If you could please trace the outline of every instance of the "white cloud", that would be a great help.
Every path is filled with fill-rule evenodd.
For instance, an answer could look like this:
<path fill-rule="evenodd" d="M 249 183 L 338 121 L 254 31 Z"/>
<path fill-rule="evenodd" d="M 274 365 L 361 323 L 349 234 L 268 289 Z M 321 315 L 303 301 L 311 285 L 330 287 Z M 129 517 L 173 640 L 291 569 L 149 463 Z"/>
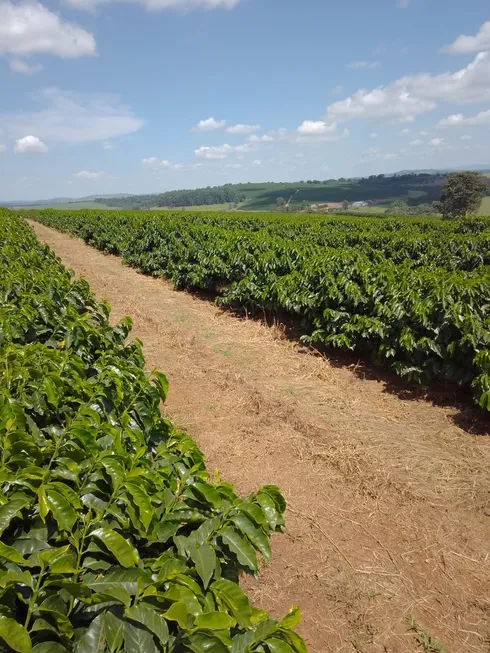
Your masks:
<path fill-rule="evenodd" d="M 172 9 L 187 11 L 195 9 L 209 10 L 214 9 L 232 9 L 238 4 L 240 0 L 131 0 L 140 4 L 150 11 L 154 11 Z M 107 4 L 118 0 L 65 0 L 71 5 L 79 9 L 83 9 L 91 11 L 99 4 Z"/>
<path fill-rule="evenodd" d="M 156 157 L 150 157 L 142 159 L 141 163 L 146 167 L 153 169 L 155 171 L 161 171 L 167 169 L 172 169 L 177 171 L 187 169 L 194 169 L 202 166 L 202 163 L 192 164 L 176 163 L 174 164 L 167 160 L 160 159 Z"/>
<path fill-rule="evenodd" d="M 347 67 L 354 70 L 359 69 L 372 69 L 377 67 L 380 65 L 378 61 L 374 61 L 370 62 L 365 60 L 361 60 L 359 61 L 354 61 L 349 63 Z"/>
<path fill-rule="evenodd" d="M 253 167 L 259 167 L 263 166 L 263 164 L 262 160 L 259 160 L 257 159 L 253 161 L 252 164 Z"/>
<path fill-rule="evenodd" d="M 142 159 L 142 165 L 152 168 L 169 168 L 173 165 L 167 160 L 158 159 L 157 157 L 151 157 Z"/>
<path fill-rule="evenodd" d="M 97 172 L 85 171 L 84 170 L 72 174 L 73 178 L 83 180 L 99 180 L 107 176 L 105 172 L 101 171 Z"/>
<path fill-rule="evenodd" d="M 410 1 L 411 0 L 397 0 L 397 7 L 403 9 L 405 9 L 409 7 Z"/>
<path fill-rule="evenodd" d="M 115 147 L 112 143 L 108 142 L 104 142 L 106 143 L 102 143 L 102 148 L 105 150 L 111 150 L 115 149 Z"/>
<path fill-rule="evenodd" d="M 410 129 L 408 128 L 404 128 L 401 130 L 401 134 L 406 135 L 408 135 L 410 133 Z"/>
<path fill-rule="evenodd" d="M 423 141 L 420 139 L 415 139 L 410 142 L 411 147 L 412 146 L 418 146 L 423 144 Z"/>
<path fill-rule="evenodd" d="M 47 147 L 38 137 L 31 135 L 30 135 L 17 139 L 14 146 L 14 152 L 19 153 L 45 153 L 49 150 Z"/>
<path fill-rule="evenodd" d="M 193 131 L 202 132 L 209 132 L 224 128 L 227 122 L 223 120 L 217 120 L 212 117 L 209 118 L 204 120 L 199 121 L 199 122 L 193 129 Z"/>
<path fill-rule="evenodd" d="M 490 21 L 486 21 L 481 26 L 477 34 L 473 36 L 463 35 L 458 36 L 452 44 L 445 46 L 441 51 L 454 54 L 463 54 L 476 52 L 480 52 L 486 50 L 490 50 Z"/>
<path fill-rule="evenodd" d="M 0 114 L 0 123 L 13 138 L 17 138 L 26 133 L 34 132 L 42 139 L 60 142 L 85 142 L 110 139 L 135 132 L 143 126 L 143 121 L 135 117 L 129 107 L 121 104 L 117 96 L 93 94 L 79 94 L 68 92 L 55 88 L 46 88 L 34 97 L 35 102 L 41 105 L 38 110 Z"/>
<path fill-rule="evenodd" d="M 234 164 L 227 164 L 225 167 L 228 169 L 239 169 L 243 168 L 243 165 L 241 164 L 236 163 Z"/>
<path fill-rule="evenodd" d="M 8 0 L 0 0 L 0 54 L 29 55 L 35 53 L 44 53 L 51 54 L 66 58 L 94 55 L 96 51 L 96 43 L 92 34 L 75 24 L 63 21 L 59 16 L 49 10 L 39 2 L 31 1 L 14 4 Z"/>
<path fill-rule="evenodd" d="M 349 133 L 347 129 L 344 129 L 343 133 L 338 133 L 336 122 L 328 123 L 321 121 L 317 121 L 305 120 L 297 129 L 295 133 L 291 134 L 287 131 L 282 137 L 297 143 L 306 142 L 313 143 L 318 142 L 333 141 L 343 137 L 347 137 Z"/>
<path fill-rule="evenodd" d="M 454 126 L 468 125 L 473 126 L 483 126 L 490 125 L 490 110 L 480 112 L 472 117 L 467 118 L 462 114 L 453 114 L 444 119 L 440 120 L 437 125 L 438 127 L 443 128 Z"/>
<path fill-rule="evenodd" d="M 472 136 L 467 134 L 460 136 L 460 140 L 467 141 L 472 140 Z"/>
<path fill-rule="evenodd" d="M 369 137 L 374 139 L 378 137 L 378 134 L 375 132 L 373 132 L 369 135 L 371 136 Z"/>
<path fill-rule="evenodd" d="M 264 134 L 260 136 L 254 134 L 250 136 L 249 136 L 248 140 L 252 143 L 269 142 L 273 142 L 274 138 L 268 134 Z"/>
<path fill-rule="evenodd" d="M 29 75 L 33 75 L 37 74 L 43 70 L 43 66 L 40 64 L 30 64 L 25 61 L 21 59 L 16 58 L 10 60 L 9 65 L 11 71 L 16 73 Z"/>
<path fill-rule="evenodd" d="M 317 121 L 305 120 L 297 129 L 298 133 L 302 135 L 309 136 L 335 134 L 337 133 L 337 125 L 334 123 L 328 124 L 323 121 Z"/>
<path fill-rule="evenodd" d="M 429 141 L 430 146 L 438 147 L 443 144 L 444 139 L 440 138 L 434 138 Z"/>
<path fill-rule="evenodd" d="M 412 122 L 415 116 L 432 110 L 436 107 L 437 101 L 444 101 L 462 103 L 474 103 L 490 101 L 490 86 L 488 82 L 490 75 L 490 52 L 484 52 L 477 55 L 473 61 L 464 68 L 453 73 L 445 73 L 434 75 L 426 73 L 405 76 L 386 86 L 380 86 L 371 90 L 362 89 L 346 99 L 333 103 L 327 108 L 326 121 L 330 123 L 359 118 L 374 120 L 385 120 L 399 122 Z"/>
<path fill-rule="evenodd" d="M 245 144 L 236 146 L 232 146 L 228 144 L 224 144 L 220 146 L 202 146 L 198 149 L 195 150 L 195 155 L 200 158 L 211 160 L 222 160 L 227 158 L 232 153 L 245 153 L 255 151 L 257 148 L 252 144 Z"/>
<path fill-rule="evenodd" d="M 242 135 L 247 134 L 254 134 L 260 130 L 260 125 L 256 124 L 257 125 L 238 124 L 228 127 L 225 131 L 230 134 L 238 134 Z"/>

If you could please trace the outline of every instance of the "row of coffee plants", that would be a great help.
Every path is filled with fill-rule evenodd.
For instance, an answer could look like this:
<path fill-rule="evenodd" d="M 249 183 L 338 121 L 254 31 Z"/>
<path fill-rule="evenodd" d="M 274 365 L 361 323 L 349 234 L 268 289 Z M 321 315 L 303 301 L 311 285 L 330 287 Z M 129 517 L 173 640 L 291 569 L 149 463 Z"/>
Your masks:
<path fill-rule="evenodd" d="M 212 483 L 197 445 L 160 415 L 160 407 L 169 387 L 163 374 L 146 375 L 140 342 L 125 343 L 132 325 L 127 318 L 114 328 L 108 323 L 109 307 L 97 301 L 84 280 L 75 281 L 49 249 L 39 243 L 25 221 L 4 212 L 0 222 L 0 649 L 22 653 L 185 653 L 306 653 L 305 643 L 293 630 L 300 617 L 295 608 L 279 622 L 252 606 L 238 584 L 240 572 L 257 573 L 260 557 L 270 559 L 269 535 L 283 526 L 284 500 L 276 486 L 265 486 L 244 500 L 237 496 L 232 486 L 216 477 Z"/>
<path fill-rule="evenodd" d="M 392 368 L 400 375 L 412 381 L 425 384 L 445 380 L 470 389 L 482 408 L 490 411 L 490 218 L 483 218 L 446 222 L 433 219 L 404 219 L 394 220 L 284 216 L 171 213 L 163 215 L 147 212 L 40 211 L 30 214 L 33 218 L 49 226 L 75 234 L 99 249 L 121 255 L 125 261 L 145 273 L 169 278 L 180 288 L 212 290 L 219 293 L 217 301 L 222 305 L 254 312 L 286 313 L 301 319 L 305 341 L 359 351 Z"/>

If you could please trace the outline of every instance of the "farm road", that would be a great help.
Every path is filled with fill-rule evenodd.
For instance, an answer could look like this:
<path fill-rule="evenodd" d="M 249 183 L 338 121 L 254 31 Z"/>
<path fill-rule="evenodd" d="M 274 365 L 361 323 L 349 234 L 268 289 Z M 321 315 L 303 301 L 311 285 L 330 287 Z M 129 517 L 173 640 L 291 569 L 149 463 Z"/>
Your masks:
<path fill-rule="evenodd" d="M 286 532 L 272 537 L 273 561 L 263 565 L 257 580 L 247 578 L 242 582 L 254 603 L 279 617 L 295 604 L 300 604 L 304 618 L 299 629 L 312 653 L 362 652 L 413 653 L 420 649 L 406 619 L 415 618 L 418 628 L 443 643 L 448 653 L 486 653 L 490 628 L 490 437 L 461 429 L 457 408 L 435 406 L 422 397 L 408 400 L 387 391 L 384 380 L 363 378 L 356 367 L 339 367 L 287 340 L 279 329 L 232 316 L 205 300 L 175 290 L 165 281 L 142 276 L 113 256 L 102 254 L 72 237 L 33 223 L 37 235 L 77 274 L 85 277 L 98 297 L 110 301 L 114 322 L 129 314 L 134 320 L 133 336 L 143 341 L 148 370 L 156 368 L 167 374 L 171 389 L 165 409 L 175 422 L 192 435 L 206 455 L 208 469 L 218 468 L 222 478 L 235 484 L 242 495 L 270 482 L 279 485 L 287 500 Z"/>

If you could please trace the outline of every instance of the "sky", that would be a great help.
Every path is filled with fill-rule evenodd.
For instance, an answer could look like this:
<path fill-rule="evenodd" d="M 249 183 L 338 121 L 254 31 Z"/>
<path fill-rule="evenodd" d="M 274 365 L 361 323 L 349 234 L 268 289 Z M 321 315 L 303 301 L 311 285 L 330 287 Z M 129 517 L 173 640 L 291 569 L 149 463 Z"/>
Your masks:
<path fill-rule="evenodd" d="M 0 200 L 28 200 L 116 193 L 143 193 L 251 181 L 292 181 L 359 176 L 404 170 L 490 164 L 490 6 L 487 0 L 361 0 L 191 0 L 0 0 Z"/>

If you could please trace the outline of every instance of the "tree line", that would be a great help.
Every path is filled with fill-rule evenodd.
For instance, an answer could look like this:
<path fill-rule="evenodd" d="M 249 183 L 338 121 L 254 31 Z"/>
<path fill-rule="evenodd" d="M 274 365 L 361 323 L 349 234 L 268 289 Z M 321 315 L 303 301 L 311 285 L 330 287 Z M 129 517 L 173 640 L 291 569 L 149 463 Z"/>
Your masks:
<path fill-rule="evenodd" d="M 173 191 L 169 191 L 161 194 L 154 194 L 115 198 L 98 198 L 94 201 L 113 207 L 125 209 L 150 209 L 154 207 L 172 207 L 176 208 L 183 207 L 229 203 L 238 203 L 244 201 L 246 197 L 245 193 L 230 186 L 222 186 L 218 187 L 210 187 L 191 190 L 189 189 Z"/>

